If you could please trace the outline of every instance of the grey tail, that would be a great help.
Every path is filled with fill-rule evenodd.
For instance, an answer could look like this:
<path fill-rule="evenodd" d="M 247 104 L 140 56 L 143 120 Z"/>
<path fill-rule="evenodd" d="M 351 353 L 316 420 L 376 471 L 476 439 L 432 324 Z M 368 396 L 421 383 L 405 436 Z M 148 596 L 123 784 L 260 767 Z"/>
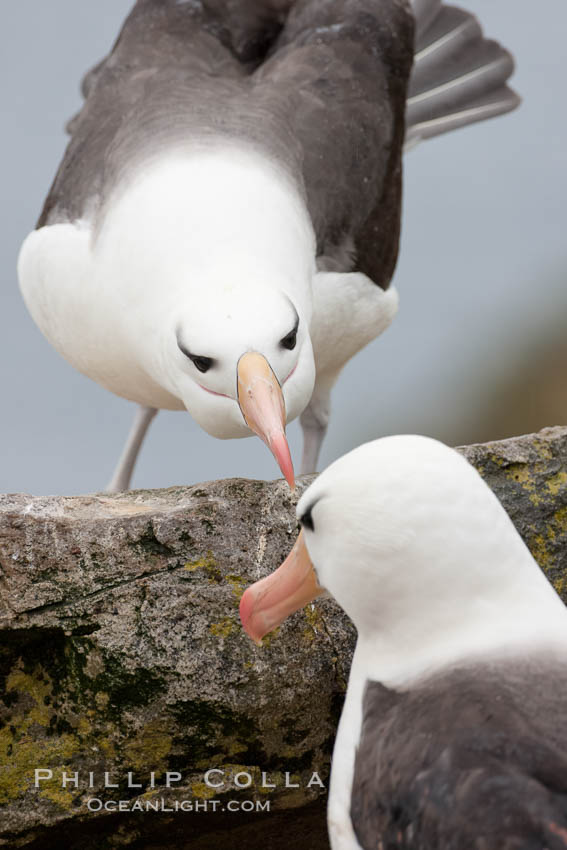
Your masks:
<path fill-rule="evenodd" d="M 456 7 L 443 5 L 442 0 L 411 0 L 416 22 L 416 45 L 414 62 L 408 95 L 406 115 L 406 148 L 412 147 L 420 141 L 449 131 L 511 111 L 519 105 L 521 98 L 506 84 L 514 70 L 514 60 L 510 53 L 494 41 L 485 39 L 479 23 L 473 15 Z"/>

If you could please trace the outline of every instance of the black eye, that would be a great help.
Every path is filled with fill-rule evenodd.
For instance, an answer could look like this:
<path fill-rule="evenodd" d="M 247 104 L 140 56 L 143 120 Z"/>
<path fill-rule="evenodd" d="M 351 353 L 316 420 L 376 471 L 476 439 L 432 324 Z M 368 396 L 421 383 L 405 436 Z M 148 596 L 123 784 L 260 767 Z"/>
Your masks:
<path fill-rule="evenodd" d="M 202 374 L 208 371 L 214 363 L 214 359 L 206 356 L 199 356 L 191 354 L 185 346 L 178 340 L 178 345 L 183 354 L 189 359 Z"/>
<path fill-rule="evenodd" d="M 189 355 L 189 359 L 192 361 L 199 372 L 204 373 L 209 370 L 213 363 L 213 359 L 209 357 Z"/>
<path fill-rule="evenodd" d="M 307 528 L 313 532 L 314 532 L 314 524 L 312 516 L 312 511 L 313 505 L 304 512 L 299 521 L 304 528 Z"/>
<path fill-rule="evenodd" d="M 293 330 L 280 340 L 280 345 L 284 348 L 288 350 L 292 350 L 295 348 L 297 340 L 297 332 L 298 328 L 296 324 Z"/>

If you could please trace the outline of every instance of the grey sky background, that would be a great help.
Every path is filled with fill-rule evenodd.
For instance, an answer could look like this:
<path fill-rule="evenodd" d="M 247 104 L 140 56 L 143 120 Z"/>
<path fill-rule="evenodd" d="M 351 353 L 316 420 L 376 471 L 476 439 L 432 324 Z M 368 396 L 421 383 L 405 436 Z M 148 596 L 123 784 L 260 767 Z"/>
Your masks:
<path fill-rule="evenodd" d="M 512 83 L 525 100 L 517 113 L 424 144 L 406 157 L 404 223 L 400 260 L 395 279 L 401 298 L 400 313 L 390 329 L 347 366 L 334 393 L 331 425 L 322 455 L 322 467 L 361 442 L 389 432 L 422 432 L 456 443 L 474 438 L 474 422 L 485 391 L 498 377 L 520 369 L 534 340 L 551 332 L 560 335 L 567 326 L 567 124 L 564 33 L 567 29 L 567 5 L 561 0 L 540 0 L 537 4 L 512 0 L 472 0 L 461 3 L 479 16 L 487 34 L 502 41 L 516 56 L 518 70 Z M 17 287 L 16 260 L 20 243 L 34 224 L 65 147 L 64 123 L 80 106 L 78 87 L 81 74 L 109 50 L 132 0 L 20 0 L 4 8 L 0 82 L 3 122 L 1 138 L 0 323 L 0 491 L 68 494 L 101 490 L 109 478 L 129 428 L 134 408 L 74 371 L 45 341 L 26 312 Z M 217 441 L 202 432 L 186 413 L 161 412 L 153 425 L 134 478 L 135 487 L 157 487 L 231 476 L 274 478 L 278 471 L 270 454 L 259 440 Z M 289 429 L 294 460 L 299 464 L 300 434 L 296 422 Z"/>

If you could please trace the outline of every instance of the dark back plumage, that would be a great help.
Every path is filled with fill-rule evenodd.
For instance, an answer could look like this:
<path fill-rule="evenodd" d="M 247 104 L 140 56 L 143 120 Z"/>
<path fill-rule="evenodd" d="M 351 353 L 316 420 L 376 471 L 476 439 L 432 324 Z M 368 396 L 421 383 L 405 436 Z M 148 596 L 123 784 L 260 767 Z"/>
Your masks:
<path fill-rule="evenodd" d="M 463 667 L 437 676 L 403 693 L 391 690 L 378 683 L 369 683 L 365 694 L 363 727 L 356 759 L 351 815 L 358 841 L 364 850 L 377 847 L 437 850 L 566 850 L 567 841 L 567 667 L 538 656 L 529 661 Z"/>

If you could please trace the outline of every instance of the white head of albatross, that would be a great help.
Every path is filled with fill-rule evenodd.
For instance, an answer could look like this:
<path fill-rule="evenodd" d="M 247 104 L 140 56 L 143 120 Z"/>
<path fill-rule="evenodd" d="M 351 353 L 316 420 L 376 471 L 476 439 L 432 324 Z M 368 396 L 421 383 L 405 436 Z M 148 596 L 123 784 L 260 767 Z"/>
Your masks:
<path fill-rule="evenodd" d="M 241 602 L 241 615 L 247 633 L 257 642 L 293 612 L 326 591 L 336 599 L 357 627 L 360 640 L 373 644 L 375 673 L 389 683 L 406 681 L 455 658 L 534 639 L 557 632 L 567 636 L 567 612 L 529 552 L 501 504 L 473 467 L 457 452 L 430 438 L 398 435 L 363 445 L 331 464 L 305 492 L 297 505 L 297 516 L 303 528 L 293 550 L 279 569 L 246 590 Z"/>
<path fill-rule="evenodd" d="M 248 284 L 241 286 L 206 286 L 207 298 L 193 303 L 185 313 L 177 307 L 172 322 L 167 326 L 168 336 L 161 365 L 161 382 L 180 398 L 195 420 L 211 435 L 223 439 L 249 436 L 251 430 L 264 441 L 273 454 L 290 487 L 294 487 L 294 472 L 285 432 L 286 422 L 298 416 L 307 404 L 312 393 L 315 376 L 314 358 L 306 319 L 283 289 Z"/>

